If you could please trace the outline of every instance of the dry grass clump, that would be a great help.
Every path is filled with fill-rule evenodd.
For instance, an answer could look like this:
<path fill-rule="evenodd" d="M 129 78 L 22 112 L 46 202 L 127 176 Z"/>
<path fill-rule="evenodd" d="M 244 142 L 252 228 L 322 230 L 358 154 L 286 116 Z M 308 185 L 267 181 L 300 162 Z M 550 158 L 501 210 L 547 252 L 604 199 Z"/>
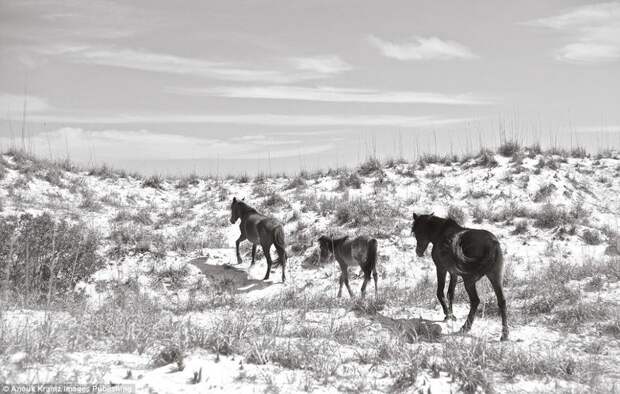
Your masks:
<path fill-rule="evenodd" d="M 302 189 L 306 187 L 307 183 L 305 179 L 301 176 L 295 176 L 284 188 L 288 190 L 293 189 Z"/>
<path fill-rule="evenodd" d="M 363 176 L 366 176 L 382 171 L 382 165 L 379 159 L 373 156 L 369 158 L 358 167 L 358 173 Z"/>
<path fill-rule="evenodd" d="M 286 205 L 288 205 L 287 201 L 278 193 L 274 191 L 271 192 L 271 193 L 267 195 L 266 199 L 262 202 L 262 206 L 266 208 L 271 208 Z"/>
<path fill-rule="evenodd" d="M 536 192 L 533 199 L 534 202 L 540 202 L 544 200 L 547 200 L 557 188 L 554 184 L 550 183 L 546 184 L 544 184 L 540 186 L 540 187 Z"/>
<path fill-rule="evenodd" d="M 527 233 L 528 229 L 528 224 L 527 220 L 520 220 L 515 222 L 515 226 L 512 232 L 510 232 L 514 235 L 518 235 Z"/>
<path fill-rule="evenodd" d="M 359 189 L 361 188 L 363 182 L 361 178 L 356 174 L 358 173 L 343 173 L 339 176 L 337 190 L 344 191 L 348 189 L 348 188 Z"/>
<path fill-rule="evenodd" d="M 515 157 L 519 152 L 521 148 L 520 144 L 516 141 L 512 140 L 507 140 L 498 147 L 497 152 L 501 155 L 505 157 Z"/>
<path fill-rule="evenodd" d="M 599 232 L 595 230 L 590 229 L 586 229 L 582 232 L 581 237 L 587 245 L 597 245 L 602 244 L 603 240 Z"/>
<path fill-rule="evenodd" d="M 154 231 L 148 227 L 131 223 L 121 223 L 119 224 L 114 224 L 109 237 L 112 243 L 107 252 L 108 256 L 115 258 L 120 258 L 128 255 L 132 255 L 144 253 L 149 253 L 156 258 L 160 258 L 164 256 L 166 252 L 166 241 L 162 234 Z"/>
<path fill-rule="evenodd" d="M 483 148 L 484 149 L 481 149 L 478 155 L 475 160 L 476 165 L 491 168 L 498 166 L 498 163 L 493 152 L 491 150 Z"/>
<path fill-rule="evenodd" d="M 193 173 L 191 174 L 183 177 L 178 180 L 176 186 L 177 189 L 186 189 L 191 186 L 196 186 L 200 184 L 200 178 L 197 174 Z"/>
<path fill-rule="evenodd" d="M 457 224 L 462 225 L 464 224 L 466 219 L 466 215 L 463 209 L 462 208 L 455 205 L 450 205 L 448 209 L 447 216 L 450 219 L 454 220 Z"/>
<path fill-rule="evenodd" d="M 102 266 L 101 258 L 96 254 L 101 241 L 99 235 L 82 223 L 73 223 L 64 219 L 56 220 L 46 213 L 38 216 L 27 214 L 0 218 L 0 279 L 10 285 L 10 290 L 23 297 L 32 296 L 46 297 L 50 300 L 60 294 L 71 291 L 77 282 L 87 278 Z"/>
<path fill-rule="evenodd" d="M 153 175 L 143 180 L 145 181 L 142 182 L 142 187 L 147 188 L 159 189 L 163 189 L 163 182 L 164 182 L 163 178 L 159 175 Z"/>
<path fill-rule="evenodd" d="M 402 215 L 398 209 L 391 206 L 382 199 L 376 199 L 373 204 L 368 200 L 361 198 L 349 200 L 346 195 L 344 198 L 330 200 L 333 204 L 335 222 L 339 225 L 345 225 L 356 228 L 361 231 L 377 237 L 385 237 L 395 232 L 396 219 Z"/>
<path fill-rule="evenodd" d="M 539 210 L 531 213 L 532 217 L 535 219 L 534 224 L 536 227 L 543 228 L 552 228 L 565 225 L 573 224 L 574 220 L 565 209 L 548 202 L 541 206 Z"/>
<path fill-rule="evenodd" d="M 228 246 L 227 239 L 220 229 L 214 228 L 205 229 L 198 225 L 187 225 L 180 228 L 176 233 L 166 240 L 167 248 L 172 251 L 178 251 L 187 253 L 196 251 L 205 248 L 223 248 Z"/>

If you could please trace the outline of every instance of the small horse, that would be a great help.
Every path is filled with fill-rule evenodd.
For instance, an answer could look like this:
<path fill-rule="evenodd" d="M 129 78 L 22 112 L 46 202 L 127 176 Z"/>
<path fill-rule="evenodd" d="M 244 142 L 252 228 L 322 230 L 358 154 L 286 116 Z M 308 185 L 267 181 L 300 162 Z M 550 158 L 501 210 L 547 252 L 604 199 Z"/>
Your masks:
<path fill-rule="evenodd" d="M 366 286 L 369 281 L 372 273 L 375 286 L 375 298 L 377 295 L 377 274 L 376 270 L 377 254 L 377 240 L 366 236 L 360 236 L 351 239 L 347 236 L 335 239 L 326 236 L 322 236 L 318 239 L 320 250 L 320 262 L 324 263 L 332 254 L 339 264 L 341 271 L 341 275 L 339 281 L 339 288 L 338 297 L 341 297 L 343 284 L 345 284 L 350 296 L 353 297 L 348 278 L 348 267 L 357 264 L 359 265 L 364 273 L 364 281 L 361 288 L 362 297 L 365 297 Z"/>
<path fill-rule="evenodd" d="M 432 257 L 436 267 L 437 275 L 437 295 L 446 319 L 456 320 L 451 310 L 458 276 L 463 278 L 464 285 L 470 300 L 470 312 L 460 332 L 467 332 L 471 329 L 480 300 L 476 288 L 476 283 L 483 275 L 488 278 L 496 295 L 502 320 L 502 330 L 501 341 L 508 340 L 509 331 L 507 322 L 506 301 L 504 296 L 502 284 L 503 274 L 503 258 L 501 249 L 497 238 L 488 231 L 461 227 L 454 220 L 437 217 L 433 215 L 418 215 L 414 213 L 413 218 L 412 232 L 415 236 L 417 241 L 416 252 L 419 257 L 423 256 L 428 246 L 429 242 L 433 244 Z M 447 307 L 444 293 L 444 289 L 447 271 L 451 274 L 448 290 L 449 303 Z"/>
<path fill-rule="evenodd" d="M 252 260 L 251 265 L 254 265 L 257 244 L 261 245 L 264 254 L 267 260 L 267 271 L 263 280 L 269 279 L 272 263 L 270 252 L 271 245 L 275 246 L 278 256 L 278 260 L 282 267 L 282 281 L 285 282 L 285 268 L 287 256 L 285 251 L 286 243 L 285 243 L 283 226 L 277 219 L 263 215 L 243 201 L 237 200 L 236 197 L 232 199 L 230 223 L 233 224 L 240 218 L 240 229 L 241 233 L 239 237 L 236 241 L 236 253 L 238 264 L 243 263 L 239 251 L 239 243 L 247 239 L 252 243 Z"/>

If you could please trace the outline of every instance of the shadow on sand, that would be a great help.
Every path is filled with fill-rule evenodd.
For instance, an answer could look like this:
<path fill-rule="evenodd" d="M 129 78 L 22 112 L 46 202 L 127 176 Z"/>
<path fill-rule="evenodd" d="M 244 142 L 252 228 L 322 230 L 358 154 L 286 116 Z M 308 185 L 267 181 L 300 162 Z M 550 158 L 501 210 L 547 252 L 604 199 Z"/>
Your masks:
<path fill-rule="evenodd" d="M 200 257 L 190 261 L 190 263 L 197 267 L 203 274 L 215 283 L 227 282 L 239 293 L 246 293 L 257 290 L 263 289 L 272 285 L 272 282 L 249 278 L 247 271 L 228 264 L 207 264 L 208 258 L 206 257 Z"/>
<path fill-rule="evenodd" d="M 395 335 L 401 337 L 410 343 L 421 341 L 437 342 L 441 336 L 442 328 L 441 326 L 432 321 L 420 318 L 402 319 L 395 319 L 376 313 L 378 314 L 369 317 L 373 320 L 379 322 L 383 327 L 387 329 Z"/>

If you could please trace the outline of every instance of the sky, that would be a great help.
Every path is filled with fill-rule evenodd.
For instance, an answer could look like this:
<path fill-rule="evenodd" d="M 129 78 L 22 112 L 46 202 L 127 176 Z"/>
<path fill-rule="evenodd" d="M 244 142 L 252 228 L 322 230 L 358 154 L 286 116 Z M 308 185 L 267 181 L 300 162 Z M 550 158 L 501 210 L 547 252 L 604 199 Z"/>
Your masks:
<path fill-rule="evenodd" d="M 360 0 L 298 1 L 276 0 L 175 2 L 156 0 L 125 2 L 82 0 L 0 0 L 0 148 L 18 147 L 55 160 L 68 158 L 87 165 L 105 164 L 146 173 L 198 173 L 207 174 L 285 172 L 352 165 L 372 156 L 413 158 L 426 153 L 463 153 L 494 146 L 505 138 L 567 147 L 582 145 L 591 150 L 620 145 L 620 2 L 563 1 L 366 1 Z"/>

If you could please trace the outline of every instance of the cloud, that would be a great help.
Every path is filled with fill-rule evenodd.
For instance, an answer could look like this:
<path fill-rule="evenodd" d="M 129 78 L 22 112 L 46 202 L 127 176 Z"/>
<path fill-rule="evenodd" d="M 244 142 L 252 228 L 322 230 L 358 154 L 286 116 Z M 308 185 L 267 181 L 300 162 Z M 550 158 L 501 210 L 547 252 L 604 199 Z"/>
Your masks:
<path fill-rule="evenodd" d="M 303 146 L 297 141 L 271 139 L 276 143 L 272 145 L 267 137 L 256 140 L 251 137 L 247 139 L 228 140 L 209 138 L 203 138 L 166 133 L 156 133 L 146 130 L 128 130 L 108 129 L 94 131 L 71 127 L 64 127 L 56 130 L 40 133 L 29 138 L 29 144 L 37 155 L 51 155 L 56 158 L 69 156 L 83 162 L 97 161 L 130 160 L 136 158 L 136 150 L 140 151 L 140 160 L 174 160 L 206 158 L 241 159 L 264 158 L 268 156 L 272 158 L 290 157 L 302 154 L 320 153 L 334 148 L 333 142 Z M 0 137 L 0 145 L 9 146 L 11 142 L 7 137 Z"/>
<path fill-rule="evenodd" d="M 615 133 L 620 133 L 620 125 L 608 125 L 604 126 L 580 126 L 576 128 L 577 133 L 578 132 L 587 133 L 596 133 L 600 132 Z"/>
<path fill-rule="evenodd" d="M 369 126 L 384 127 L 436 127 L 471 121 L 475 118 L 447 118 L 432 116 L 373 115 L 288 115 L 264 113 L 248 114 L 161 114 L 152 114 L 128 115 L 123 114 L 102 116 L 46 115 L 32 115 L 28 117 L 29 121 L 65 124 L 215 124 L 257 125 L 262 126 Z"/>
<path fill-rule="evenodd" d="M 342 60 L 341 58 L 335 55 L 325 55 L 327 56 L 303 57 L 293 58 L 289 60 L 297 69 L 305 71 L 311 71 L 326 74 L 335 74 L 344 72 L 352 69 L 351 65 Z"/>
<path fill-rule="evenodd" d="M 368 89 L 353 89 L 347 88 L 325 87 L 277 86 L 228 86 L 203 89 L 197 88 L 168 88 L 167 92 L 186 95 L 223 97 L 232 98 L 273 99 L 330 102 L 384 103 L 411 103 L 434 104 L 471 105 L 482 105 L 491 104 L 495 101 L 490 98 L 480 97 L 470 94 L 447 94 L 428 92 L 400 91 L 389 91 L 385 92 Z"/>
<path fill-rule="evenodd" d="M 554 53 L 554 57 L 559 61 L 581 64 L 611 62 L 620 59 L 620 2 L 601 3 L 582 6 L 568 10 L 558 15 L 527 22 L 527 25 L 547 28 L 562 32 L 568 36 L 571 42 L 558 49 Z"/>
<path fill-rule="evenodd" d="M 568 44 L 556 52 L 556 59 L 563 61 L 575 63 L 596 63 L 613 61 L 620 58 L 620 47 L 608 44 L 588 43 L 578 42 L 576 43 Z"/>
<path fill-rule="evenodd" d="M 469 48 L 459 43 L 452 41 L 445 41 L 435 37 L 415 37 L 409 42 L 397 43 L 385 40 L 374 36 L 369 36 L 369 42 L 381 51 L 384 56 L 401 60 L 439 60 L 462 59 L 471 59 L 477 57 Z"/>
<path fill-rule="evenodd" d="M 328 74 L 335 72 L 337 64 L 320 64 L 316 62 L 312 68 L 308 62 L 303 64 L 304 69 L 298 67 L 300 71 L 289 69 L 280 70 L 253 68 L 246 67 L 230 62 L 221 62 L 147 51 L 123 48 L 95 48 L 83 45 L 64 44 L 38 49 L 40 54 L 55 56 L 64 56 L 70 61 L 75 63 L 100 65 L 144 71 L 201 77 L 240 82 L 254 82 L 287 83 L 323 78 Z"/>
<path fill-rule="evenodd" d="M 51 107 L 45 99 L 34 96 L 30 96 L 7 94 L 0 94 L 0 114 L 5 115 L 9 118 L 21 118 L 24 110 L 24 105 L 26 106 L 27 116 L 27 120 L 29 114 L 34 112 L 36 113 L 49 110 Z"/>

